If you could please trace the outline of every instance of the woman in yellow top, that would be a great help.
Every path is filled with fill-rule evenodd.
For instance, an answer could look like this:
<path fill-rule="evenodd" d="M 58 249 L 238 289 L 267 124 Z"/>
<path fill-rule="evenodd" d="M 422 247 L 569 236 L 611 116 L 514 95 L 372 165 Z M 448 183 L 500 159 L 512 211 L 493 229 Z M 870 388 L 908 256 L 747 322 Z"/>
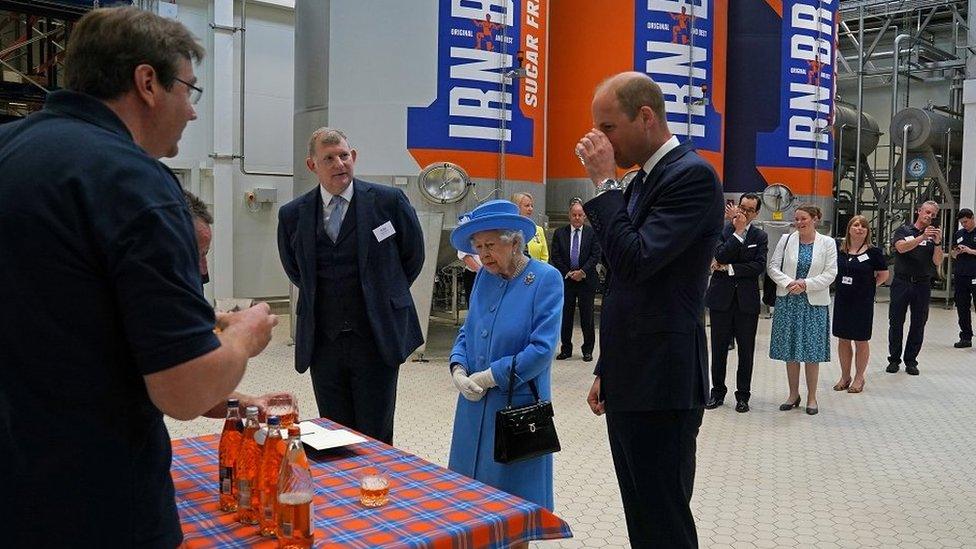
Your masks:
<path fill-rule="evenodd" d="M 528 255 L 532 258 L 540 261 L 548 263 L 549 257 L 549 252 L 544 229 L 540 226 L 536 225 L 536 229 L 534 237 L 528 239 L 527 246 Z M 520 215 L 531 219 L 534 210 L 533 205 L 534 200 L 531 194 L 527 192 L 515 192 L 509 200 L 518 206 Z"/>

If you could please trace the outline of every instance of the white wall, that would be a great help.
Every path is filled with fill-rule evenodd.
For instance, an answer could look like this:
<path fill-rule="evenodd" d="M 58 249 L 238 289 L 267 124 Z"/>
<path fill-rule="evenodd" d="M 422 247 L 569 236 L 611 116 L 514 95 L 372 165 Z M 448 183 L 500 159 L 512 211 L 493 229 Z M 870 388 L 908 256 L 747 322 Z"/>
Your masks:
<path fill-rule="evenodd" d="M 197 191 L 212 209 L 229 208 L 233 210 L 233 289 L 235 297 L 267 297 L 288 295 L 288 284 L 280 265 L 276 243 L 277 209 L 292 198 L 292 178 L 247 176 L 240 173 L 235 160 L 232 203 L 213 204 L 212 153 L 239 154 L 238 145 L 240 88 L 239 84 L 240 36 L 235 37 L 233 119 L 218 122 L 234 127 L 233 150 L 213 151 L 214 104 L 213 89 L 212 30 L 209 25 L 212 19 L 211 2 L 207 0 L 178 0 L 179 20 L 191 30 L 208 50 L 208 57 L 194 69 L 205 92 L 197 107 L 198 119 L 187 126 L 180 144 L 180 155 L 165 162 L 173 168 L 189 171 L 192 190 Z M 246 105 L 245 126 L 247 133 L 244 153 L 248 170 L 291 173 L 292 153 L 294 19 L 293 10 L 260 3 L 249 3 L 247 9 Z M 244 193 L 256 187 L 277 188 L 277 203 L 263 206 L 260 211 L 252 212 L 245 206 Z M 211 279 L 219 278 L 222 272 L 211 262 Z M 239 25 L 239 7 L 235 5 L 235 22 Z M 215 234 L 215 247 L 222 240 L 219 234 Z M 206 290 L 212 292 L 212 283 Z"/>

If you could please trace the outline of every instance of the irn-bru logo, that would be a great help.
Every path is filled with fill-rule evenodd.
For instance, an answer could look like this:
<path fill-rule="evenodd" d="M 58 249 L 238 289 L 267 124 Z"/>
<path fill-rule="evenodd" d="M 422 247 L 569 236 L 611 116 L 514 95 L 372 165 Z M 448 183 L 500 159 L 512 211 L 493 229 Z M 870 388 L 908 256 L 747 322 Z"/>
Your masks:
<path fill-rule="evenodd" d="M 524 115 L 520 107 L 523 101 L 533 107 L 539 104 L 541 94 L 535 83 L 538 76 L 538 63 L 532 63 L 533 55 L 538 56 L 538 47 L 533 53 L 533 41 L 539 38 L 528 35 L 523 42 L 523 23 L 530 29 L 534 20 L 538 26 L 540 13 L 533 14 L 529 4 L 539 5 L 531 0 L 441 0 L 439 8 L 438 67 L 437 97 L 429 106 L 408 108 L 407 145 L 409 149 L 438 149 L 442 150 L 498 152 L 503 139 L 507 154 L 531 156 L 533 152 L 534 121 Z M 526 73 L 519 79 L 505 78 L 505 74 L 523 65 Z M 523 17 L 521 6 L 523 1 L 528 3 Z"/>
<path fill-rule="evenodd" d="M 776 131 L 759 136 L 758 163 L 767 166 L 789 166 L 796 167 L 829 166 L 833 155 L 830 127 L 834 97 L 834 57 L 836 0 L 785 0 L 783 4 L 782 69 L 783 84 L 781 93 L 780 126 Z"/>
<path fill-rule="evenodd" d="M 721 151 L 722 116 L 715 110 L 711 95 L 714 88 L 714 48 L 724 48 L 725 44 L 716 44 L 714 37 L 714 4 L 707 0 L 636 0 L 635 70 L 647 73 L 660 85 L 664 94 L 669 130 L 683 139 L 690 138 L 700 150 Z"/>

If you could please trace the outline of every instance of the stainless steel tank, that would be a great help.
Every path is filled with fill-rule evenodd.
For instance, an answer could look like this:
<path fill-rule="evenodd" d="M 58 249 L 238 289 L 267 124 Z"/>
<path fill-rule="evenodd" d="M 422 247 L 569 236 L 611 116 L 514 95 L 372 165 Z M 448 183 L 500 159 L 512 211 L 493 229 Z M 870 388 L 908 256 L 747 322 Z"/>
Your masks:
<path fill-rule="evenodd" d="M 834 106 L 834 127 L 837 131 L 834 141 L 836 154 L 847 160 L 854 159 L 857 152 L 857 136 L 858 114 L 855 106 L 837 101 Z M 870 156 L 876 149 L 881 135 L 877 121 L 869 114 L 862 112 L 860 116 L 861 120 L 861 155 Z"/>
<path fill-rule="evenodd" d="M 949 152 L 955 156 L 961 155 L 962 145 L 962 134 L 963 121 L 940 113 L 913 107 L 909 107 L 900 111 L 893 116 L 890 127 L 890 137 L 893 143 L 900 147 L 904 138 L 903 133 L 905 125 L 910 125 L 907 136 L 907 146 L 909 150 L 916 151 L 924 150 L 931 147 L 935 153 L 939 154 L 943 153 L 947 142 L 949 143 Z"/>

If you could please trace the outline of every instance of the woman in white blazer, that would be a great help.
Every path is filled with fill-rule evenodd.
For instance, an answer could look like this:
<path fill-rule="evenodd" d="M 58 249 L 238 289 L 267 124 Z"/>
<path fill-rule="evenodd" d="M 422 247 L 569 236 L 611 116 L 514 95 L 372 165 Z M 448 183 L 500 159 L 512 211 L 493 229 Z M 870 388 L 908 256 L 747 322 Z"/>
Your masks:
<path fill-rule="evenodd" d="M 767 268 L 768 274 L 778 287 L 772 324 L 770 359 L 786 361 L 789 387 L 789 398 L 779 409 L 785 411 L 797 408 L 800 402 L 799 387 L 800 362 L 804 362 L 808 395 L 806 413 L 813 416 L 819 412 L 816 394 L 819 364 L 830 360 L 829 286 L 837 275 L 837 258 L 836 245 L 833 239 L 816 231 L 816 227 L 823 215 L 817 206 L 806 205 L 798 207 L 794 217 L 795 232 L 782 237 L 771 256 Z"/>

